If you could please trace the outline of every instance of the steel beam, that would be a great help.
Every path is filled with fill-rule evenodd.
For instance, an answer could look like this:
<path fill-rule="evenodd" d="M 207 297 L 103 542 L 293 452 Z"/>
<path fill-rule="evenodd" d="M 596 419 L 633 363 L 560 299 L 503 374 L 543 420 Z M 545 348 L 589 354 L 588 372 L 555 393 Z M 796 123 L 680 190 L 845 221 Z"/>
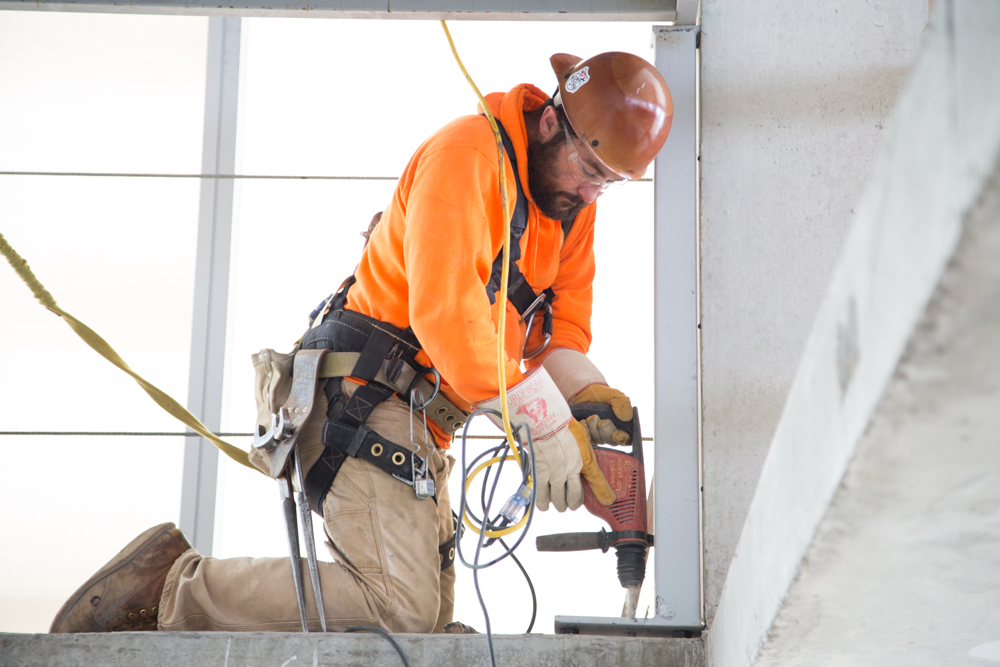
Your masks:
<path fill-rule="evenodd" d="M 220 431 L 225 358 L 234 184 L 233 179 L 202 179 L 200 204 L 188 401 L 188 409 L 213 431 Z M 209 27 L 202 174 L 235 174 L 236 138 L 241 28 L 241 18 L 209 18 Z M 180 526 L 196 548 L 206 556 L 212 554 L 218 465 L 218 451 L 212 443 L 202 438 L 188 437 L 185 449 Z"/>
<path fill-rule="evenodd" d="M 670 135 L 655 164 L 654 191 L 654 258 L 656 435 L 654 439 L 654 531 L 656 547 L 652 550 L 655 572 L 656 616 L 646 619 L 556 616 L 555 626 L 558 633 L 688 636 L 704 629 L 702 578 L 700 426 L 698 266 L 698 27 L 654 28 L 656 65 L 673 92 L 674 117 Z"/>
<path fill-rule="evenodd" d="M 296 16 L 321 18 L 441 19 L 456 20 L 532 20 L 649 21 L 673 23 L 677 15 L 676 3 L 690 7 L 692 0 L 434 0 L 391 0 L 240 0 L 223 5 L 207 0 L 84 0 L 80 2 L 61 0 L 0 0 L 0 9 L 98 12 L 227 16 Z"/>
<path fill-rule="evenodd" d="M 698 264 L 698 159 L 698 27 L 656 29 L 655 64 L 671 87 L 674 109 L 673 126 L 664 150 L 656 160 L 654 184 L 655 200 L 655 341 L 656 443 L 654 459 L 655 489 L 655 564 L 657 617 L 683 627 L 703 626 L 702 581 L 699 353 Z"/>
<path fill-rule="evenodd" d="M 675 0 L 675 18 L 674 25 L 679 26 L 691 26 L 700 24 L 700 0 Z"/>

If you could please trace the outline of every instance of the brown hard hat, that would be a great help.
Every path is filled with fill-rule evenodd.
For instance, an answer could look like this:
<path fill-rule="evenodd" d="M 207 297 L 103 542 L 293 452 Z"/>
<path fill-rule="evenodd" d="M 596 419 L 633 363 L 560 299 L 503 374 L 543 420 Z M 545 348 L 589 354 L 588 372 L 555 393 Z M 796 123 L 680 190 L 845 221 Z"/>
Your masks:
<path fill-rule="evenodd" d="M 658 71 L 643 58 L 625 52 L 606 52 L 584 60 L 568 54 L 554 54 L 550 61 L 559 83 L 559 98 L 574 131 L 604 166 L 622 178 L 635 179 L 641 177 L 664 144 L 671 126 L 673 111 L 671 95 L 668 86 Z"/>

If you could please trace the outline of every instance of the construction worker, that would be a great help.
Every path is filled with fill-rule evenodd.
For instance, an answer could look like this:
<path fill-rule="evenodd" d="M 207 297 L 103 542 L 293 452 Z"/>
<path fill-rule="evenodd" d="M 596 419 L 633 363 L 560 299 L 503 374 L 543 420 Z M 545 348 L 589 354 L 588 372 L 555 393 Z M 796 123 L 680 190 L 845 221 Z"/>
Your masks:
<path fill-rule="evenodd" d="M 439 632 L 452 620 L 455 525 L 448 500 L 447 481 L 453 459 L 445 454 L 453 434 L 474 407 L 500 408 L 497 327 L 504 224 L 496 140 L 487 119 L 475 114 L 454 120 L 425 141 L 410 160 L 379 223 L 373 229 L 353 278 L 323 308 L 302 340 L 302 348 L 360 352 L 361 360 L 346 377 L 329 379 L 315 397 L 319 407 L 299 438 L 310 504 L 322 515 L 334 563 L 320 563 L 326 623 L 333 631 L 364 623 L 395 632 Z M 557 53 L 550 61 L 559 83 L 553 99 L 529 83 L 485 98 L 504 133 L 507 196 L 512 205 L 512 270 L 504 335 L 508 408 L 513 424 L 527 423 L 533 435 L 538 509 L 576 509 L 584 502 L 582 475 L 600 501 L 610 505 L 615 496 L 594 460 L 592 443 L 625 444 L 629 436 L 608 421 L 572 419 L 568 402 L 608 402 L 620 420 L 633 418 L 629 397 L 611 387 L 585 354 L 590 346 L 596 200 L 611 185 L 641 177 L 666 140 L 673 116 L 669 91 L 658 71 L 638 56 L 614 52 L 585 59 Z M 120 630 L 299 631 L 302 625 L 287 558 L 214 559 L 201 556 L 171 523 L 142 533 L 71 597 L 52 623 L 52 633 Z M 407 367 L 423 378 L 432 367 L 440 375 L 440 408 L 428 409 L 429 437 L 417 408 L 428 399 L 386 378 L 404 374 Z M 433 499 L 416 497 L 410 452 L 424 462 L 437 490 Z M 312 591 L 306 591 L 310 627 L 320 628 Z M 258 379 L 270 377 L 266 360 L 258 359 Z"/>

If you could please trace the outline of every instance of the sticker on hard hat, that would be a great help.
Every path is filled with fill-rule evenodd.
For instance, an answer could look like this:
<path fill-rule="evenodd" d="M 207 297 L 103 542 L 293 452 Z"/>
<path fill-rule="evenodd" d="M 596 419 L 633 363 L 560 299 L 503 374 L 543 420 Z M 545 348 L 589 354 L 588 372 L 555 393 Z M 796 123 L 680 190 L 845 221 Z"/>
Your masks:
<path fill-rule="evenodd" d="M 572 74 L 567 81 L 565 88 L 568 93 L 574 93 L 585 84 L 589 81 L 589 65 Z"/>

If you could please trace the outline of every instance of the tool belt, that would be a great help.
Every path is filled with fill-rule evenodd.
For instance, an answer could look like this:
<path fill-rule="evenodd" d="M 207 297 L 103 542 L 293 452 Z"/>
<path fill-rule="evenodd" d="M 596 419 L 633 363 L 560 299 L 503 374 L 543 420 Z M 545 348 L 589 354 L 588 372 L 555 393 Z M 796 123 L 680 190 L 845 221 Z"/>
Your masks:
<path fill-rule="evenodd" d="M 288 494 L 288 457 L 293 453 L 298 457 L 297 442 L 311 416 L 316 397 L 321 390 L 342 404 L 341 411 L 351 403 L 344 400 L 339 374 L 356 372 L 364 353 L 330 352 L 326 347 L 318 349 L 301 349 L 290 354 L 282 354 L 266 349 L 253 356 L 258 409 L 258 424 L 249 458 L 253 465 L 281 482 Z M 300 482 L 310 509 L 323 517 L 322 502 L 347 454 L 364 458 L 411 486 L 419 498 L 436 498 L 433 475 L 427 463 L 428 458 L 379 436 L 361 424 L 355 429 L 349 443 L 342 433 L 346 427 L 327 417 L 323 425 L 322 437 L 323 453 L 306 478 Z M 443 398 L 443 403 L 436 398 L 423 404 L 437 405 L 440 419 L 458 429 L 461 425 L 457 417 L 448 421 L 448 408 L 461 413 Z M 454 563 L 454 537 L 450 537 L 438 550 L 442 571 Z M 345 347 L 341 342 L 319 335 L 315 339 L 337 349 Z M 389 354 L 387 361 L 396 367 L 398 358 Z M 381 369 L 375 377 L 391 382 Z M 420 382 L 430 385 L 419 376 L 417 381 L 410 381 L 411 388 Z M 367 455 L 359 446 L 373 443 Z M 427 436 L 425 427 L 424 446 L 434 446 Z M 397 381 L 406 374 L 389 372 Z M 350 327 L 358 333 L 357 321 Z M 358 314 L 348 312 L 348 320 Z M 336 386 L 336 392 L 323 387 L 327 387 Z"/>
<path fill-rule="evenodd" d="M 342 308 L 354 279 L 349 279 L 337 294 L 327 300 L 301 342 L 302 349 L 328 349 L 321 366 L 320 377 L 328 378 L 324 389 L 328 402 L 327 414 L 321 430 L 321 441 L 325 448 L 319 460 L 310 470 L 305 480 L 306 492 L 312 509 L 322 516 L 322 501 L 347 456 L 364 459 L 412 487 L 419 497 L 437 497 L 432 482 L 429 486 L 426 459 L 408 447 L 391 441 L 368 428 L 365 423 L 376 407 L 392 395 L 396 395 L 437 423 L 446 433 L 453 433 L 464 426 L 468 414 L 457 407 L 440 393 L 440 376 L 436 370 L 422 366 L 414 359 L 421 346 L 410 329 L 403 330 L 382 321 Z M 346 377 L 364 381 L 349 398 L 343 393 L 341 380 Z M 424 378 L 429 374 L 434 375 L 434 385 Z"/>

